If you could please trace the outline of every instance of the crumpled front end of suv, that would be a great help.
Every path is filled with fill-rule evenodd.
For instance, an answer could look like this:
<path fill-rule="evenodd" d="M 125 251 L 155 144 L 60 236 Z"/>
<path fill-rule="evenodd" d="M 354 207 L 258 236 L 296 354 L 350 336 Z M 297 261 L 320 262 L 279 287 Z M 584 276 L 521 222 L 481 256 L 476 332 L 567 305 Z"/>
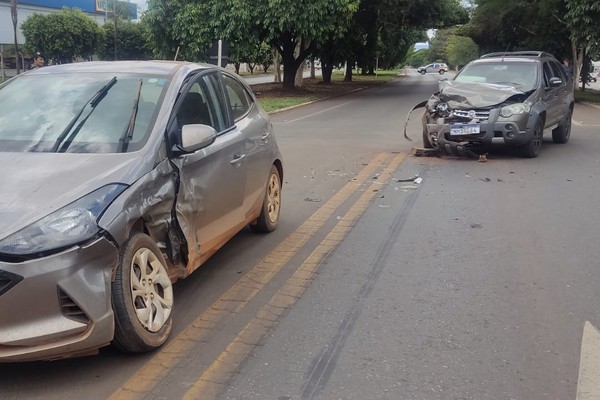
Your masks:
<path fill-rule="evenodd" d="M 431 96 L 426 105 L 426 109 L 423 119 L 423 137 L 426 147 L 441 148 L 450 153 L 460 153 L 462 149 L 469 145 L 489 144 L 495 141 L 502 141 L 508 145 L 519 146 L 524 144 L 531 140 L 534 128 L 530 116 L 534 110 L 535 89 L 524 93 L 514 87 L 494 84 L 476 83 L 467 83 L 452 81 L 443 81 L 441 85 L 440 91 Z"/>

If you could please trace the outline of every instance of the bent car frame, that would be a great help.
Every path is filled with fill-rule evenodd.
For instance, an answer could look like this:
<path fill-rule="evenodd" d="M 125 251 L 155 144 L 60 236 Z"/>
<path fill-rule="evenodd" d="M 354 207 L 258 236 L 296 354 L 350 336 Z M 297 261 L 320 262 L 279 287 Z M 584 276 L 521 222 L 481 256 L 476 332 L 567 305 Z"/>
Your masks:
<path fill-rule="evenodd" d="M 171 330 L 174 305 L 173 282 L 189 275 L 246 225 L 256 232 L 272 232 L 279 222 L 283 165 L 270 120 L 248 86 L 234 74 L 216 66 L 176 62 L 134 61 L 128 62 L 90 62 L 47 67 L 20 75 L 0 85 L 0 159 L 2 163 L 0 213 L 0 362 L 47 360 L 97 353 L 99 348 L 112 343 L 121 350 L 134 353 L 154 350 L 166 341 Z"/>

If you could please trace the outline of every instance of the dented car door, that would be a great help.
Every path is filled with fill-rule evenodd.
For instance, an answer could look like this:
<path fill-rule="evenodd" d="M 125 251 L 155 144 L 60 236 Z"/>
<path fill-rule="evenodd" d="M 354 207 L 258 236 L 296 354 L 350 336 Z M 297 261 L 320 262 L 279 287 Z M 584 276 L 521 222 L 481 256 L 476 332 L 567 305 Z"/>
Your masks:
<path fill-rule="evenodd" d="M 213 143 L 195 152 L 179 156 L 173 161 L 179 166 L 180 184 L 176 207 L 178 222 L 186 238 L 188 249 L 188 263 L 187 272 L 189 273 L 208 258 L 244 225 L 244 218 L 242 208 L 246 175 L 246 168 L 243 137 L 240 131 L 231 125 L 222 103 L 222 93 L 216 83 L 218 79 L 215 74 L 201 74 L 190 83 L 179 101 L 175 117 L 175 128 L 180 135 L 182 125 L 199 124 L 208 125 L 214 128 L 216 137 Z"/>

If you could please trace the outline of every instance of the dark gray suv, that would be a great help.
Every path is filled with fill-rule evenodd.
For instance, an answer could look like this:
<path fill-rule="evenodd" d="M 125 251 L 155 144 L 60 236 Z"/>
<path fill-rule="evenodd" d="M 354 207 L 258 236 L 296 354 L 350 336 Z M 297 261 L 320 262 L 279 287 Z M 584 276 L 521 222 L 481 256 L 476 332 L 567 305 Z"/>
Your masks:
<path fill-rule="evenodd" d="M 429 99 L 423 119 L 423 140 L 425 148 L 437 148 L 452 154 L 464 155 L 479 145 L 501 142 L 518 149 L 522 156 L 531 158 L 538 156 L 542 143 L 543 134 L 551 132 L 554 143 L 565 143 L 569 140 L 574 102 L 572 79 L 568 77 L 564 68 L 552 55 L 538 50 L 487 54 L 465 66 L 452 81 L 440 81 L 440 90 Z"/>

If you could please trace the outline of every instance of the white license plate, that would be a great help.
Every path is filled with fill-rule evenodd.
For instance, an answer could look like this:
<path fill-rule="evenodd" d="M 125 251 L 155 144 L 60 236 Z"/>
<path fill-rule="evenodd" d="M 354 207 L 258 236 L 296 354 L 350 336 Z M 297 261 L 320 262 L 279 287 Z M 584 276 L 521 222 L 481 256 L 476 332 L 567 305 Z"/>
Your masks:
<path fill-rule="evenodd" d="M 451 126 L 450 130 L 450 134 L 454 136 L 455 135 L 462 135 L 479 134 L 480 132 L 480 125 L 476 124 L 468 124 L 464 125 L 455 125 Z"/>

